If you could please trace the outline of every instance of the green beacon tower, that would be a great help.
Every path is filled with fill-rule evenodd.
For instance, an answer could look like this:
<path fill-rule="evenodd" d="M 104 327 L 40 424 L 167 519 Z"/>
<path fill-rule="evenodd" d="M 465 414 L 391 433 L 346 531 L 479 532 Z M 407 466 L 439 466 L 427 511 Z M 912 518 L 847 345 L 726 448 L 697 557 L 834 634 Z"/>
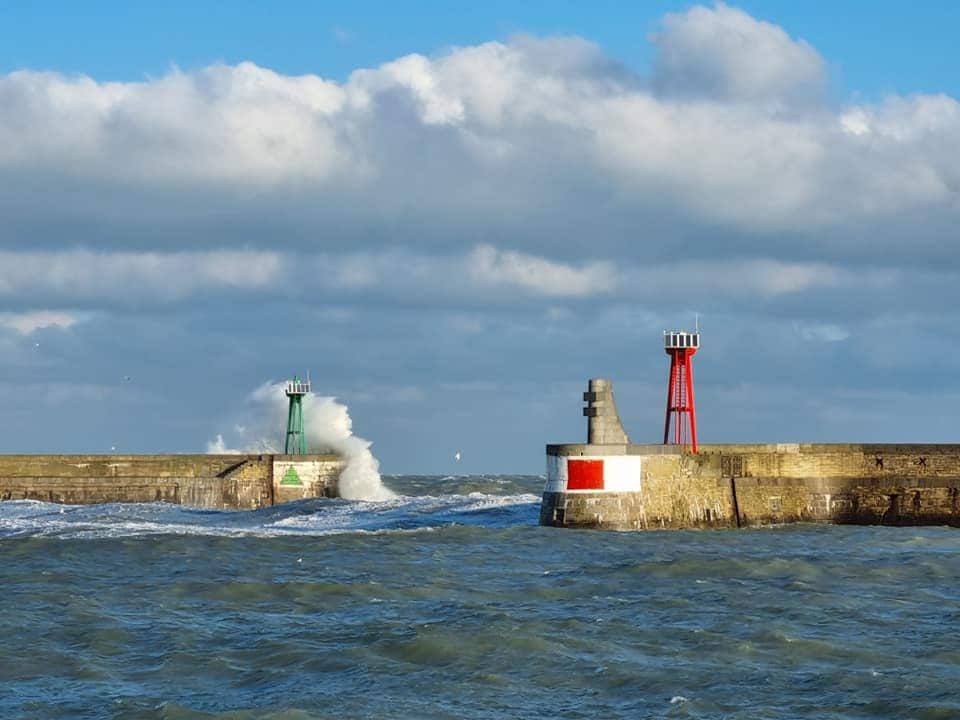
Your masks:
<path fill-rule="evenodd" d="M 302 404 L 303 397 L 311 391 L 310 379 L 302 380 L 295 376 L 292 380 L 286 382 L 285 393 L 289 400 L 288 416 L 285 443 L 285 454 L 297 454 L 302 455 L 307 453 Z"/>

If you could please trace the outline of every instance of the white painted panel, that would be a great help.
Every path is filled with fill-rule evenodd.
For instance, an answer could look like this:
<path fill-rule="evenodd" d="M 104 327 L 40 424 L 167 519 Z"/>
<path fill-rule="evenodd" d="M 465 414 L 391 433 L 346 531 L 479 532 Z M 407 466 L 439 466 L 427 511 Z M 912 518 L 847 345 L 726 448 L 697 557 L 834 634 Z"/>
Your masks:
<path fill-rule="evenodd" d="M 274 461 L 273 474 L 275 488 L 283 487 L 302 488 L 308 488 L 319 481 L 320 473 L 320 463 L 316 461 Z"/>
<path fill-rule="evenodd" d="M 545 492 L 566 492 L 568 476 L 567 471 L 567 458 L 563 456 L 547 455 L 547 459 Z"/>
<path fill-rule="evenodd" d="M 641 490 L 641 458 L 637 456 L 605 456 L 604 461 L 604 492 L 636 492 Z"/>
<path fill-rule="evenodd" d="M 568 490 L 568 474 L 567 457 L 547 455 L 547 459 L 545 492 L 593 493 L 612 492 L 638 492 L 641 488 L 641 456 L 577 456 L 573 459 L 596 461 L 604 461 L 604 490 Z"/>

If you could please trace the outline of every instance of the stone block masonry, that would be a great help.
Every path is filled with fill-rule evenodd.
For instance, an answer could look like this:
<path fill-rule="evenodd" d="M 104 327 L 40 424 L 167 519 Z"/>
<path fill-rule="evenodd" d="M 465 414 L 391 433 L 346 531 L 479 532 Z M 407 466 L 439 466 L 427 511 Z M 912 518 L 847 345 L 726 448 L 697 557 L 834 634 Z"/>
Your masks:
<path fill-rule="evenodd" d="M 541 507 L 540 524 L 562 527 L 603 528 L 620 530 L 707 527 L 739 527 L 779 523 L 804 522 L 907 525 L 934 524 L 960 526 L 960 444 L 741 444 L 701 445 L 696 456 L 678 446 L 629 443 L 616 414 L 611 382 L 592 380 L 587 394 L 588 444 L 547 445 L 547 479 Z M 603 403 L 595 402 L 597 389 L 601 389 Z"/>
<path fill-rule="evenodd" d="M 338 478 L 345 462 L 337 455 L 304 455 L 292 456 L 262 454 L 258 455 L 0 455 L 0 500 L 37 500 L 70 504 L 87 504 L 107 502 L 147 502 L 160 501 L 212 509 L 253 509 L 298 499 L 336 495 Z M 283 482 L 283 475 L 290 467 L 302 469 L 297 483 Z"/>
<path fill-rule="evenodd" d="M 625 444 L 630 442 L 619 417 L 613 395 L 612 382 L 605 379 L 591 379 L 588 384 L 588 391 L 584 393 L 583 398 L 587 405 L 583 410 L 583 414 L 588 418 L 588 444 Z"/>

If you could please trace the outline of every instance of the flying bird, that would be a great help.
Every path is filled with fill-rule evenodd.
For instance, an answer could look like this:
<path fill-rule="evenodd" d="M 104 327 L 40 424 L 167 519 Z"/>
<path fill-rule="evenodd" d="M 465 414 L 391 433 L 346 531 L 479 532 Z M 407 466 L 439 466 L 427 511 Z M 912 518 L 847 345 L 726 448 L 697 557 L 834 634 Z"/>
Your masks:
<path fill-rule="evenodd" d="M 460 452 L 458 451 L 457 451 L 454 456 L 454 458 L 456 462 L 460 462 L 461 458 L 462 457 Z"/>

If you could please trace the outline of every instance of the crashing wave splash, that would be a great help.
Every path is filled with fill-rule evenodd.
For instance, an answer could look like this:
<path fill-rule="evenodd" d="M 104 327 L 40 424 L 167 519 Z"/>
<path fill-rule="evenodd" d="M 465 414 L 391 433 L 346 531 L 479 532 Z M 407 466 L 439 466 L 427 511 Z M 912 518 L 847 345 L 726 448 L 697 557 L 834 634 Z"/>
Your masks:
<path fill-rule="evenodd" d="M 347 406 L 330 397 L 318 396 L 310 392 L 303 399 L 304 426 L 309 452 L 333 452 L 343 457 L 346 463 L 340 477 L 338 486 L 340 497 L 351 500 L 382 501 L 396 497 L 394 493 L 383 485 L 379 470 L 379 463 L 370 449 L 372 442 L 353 435 L 352 422 Z M 247 400 L 240 420 L 226 438 L 222 432 L 207 444 L 207 452 L 218 454 L 243 453 L 280 453 L 283 447 L 282 429 L 286 428 L 287 402 L 283 383 L 267 382 L 252 392 Z"/>

